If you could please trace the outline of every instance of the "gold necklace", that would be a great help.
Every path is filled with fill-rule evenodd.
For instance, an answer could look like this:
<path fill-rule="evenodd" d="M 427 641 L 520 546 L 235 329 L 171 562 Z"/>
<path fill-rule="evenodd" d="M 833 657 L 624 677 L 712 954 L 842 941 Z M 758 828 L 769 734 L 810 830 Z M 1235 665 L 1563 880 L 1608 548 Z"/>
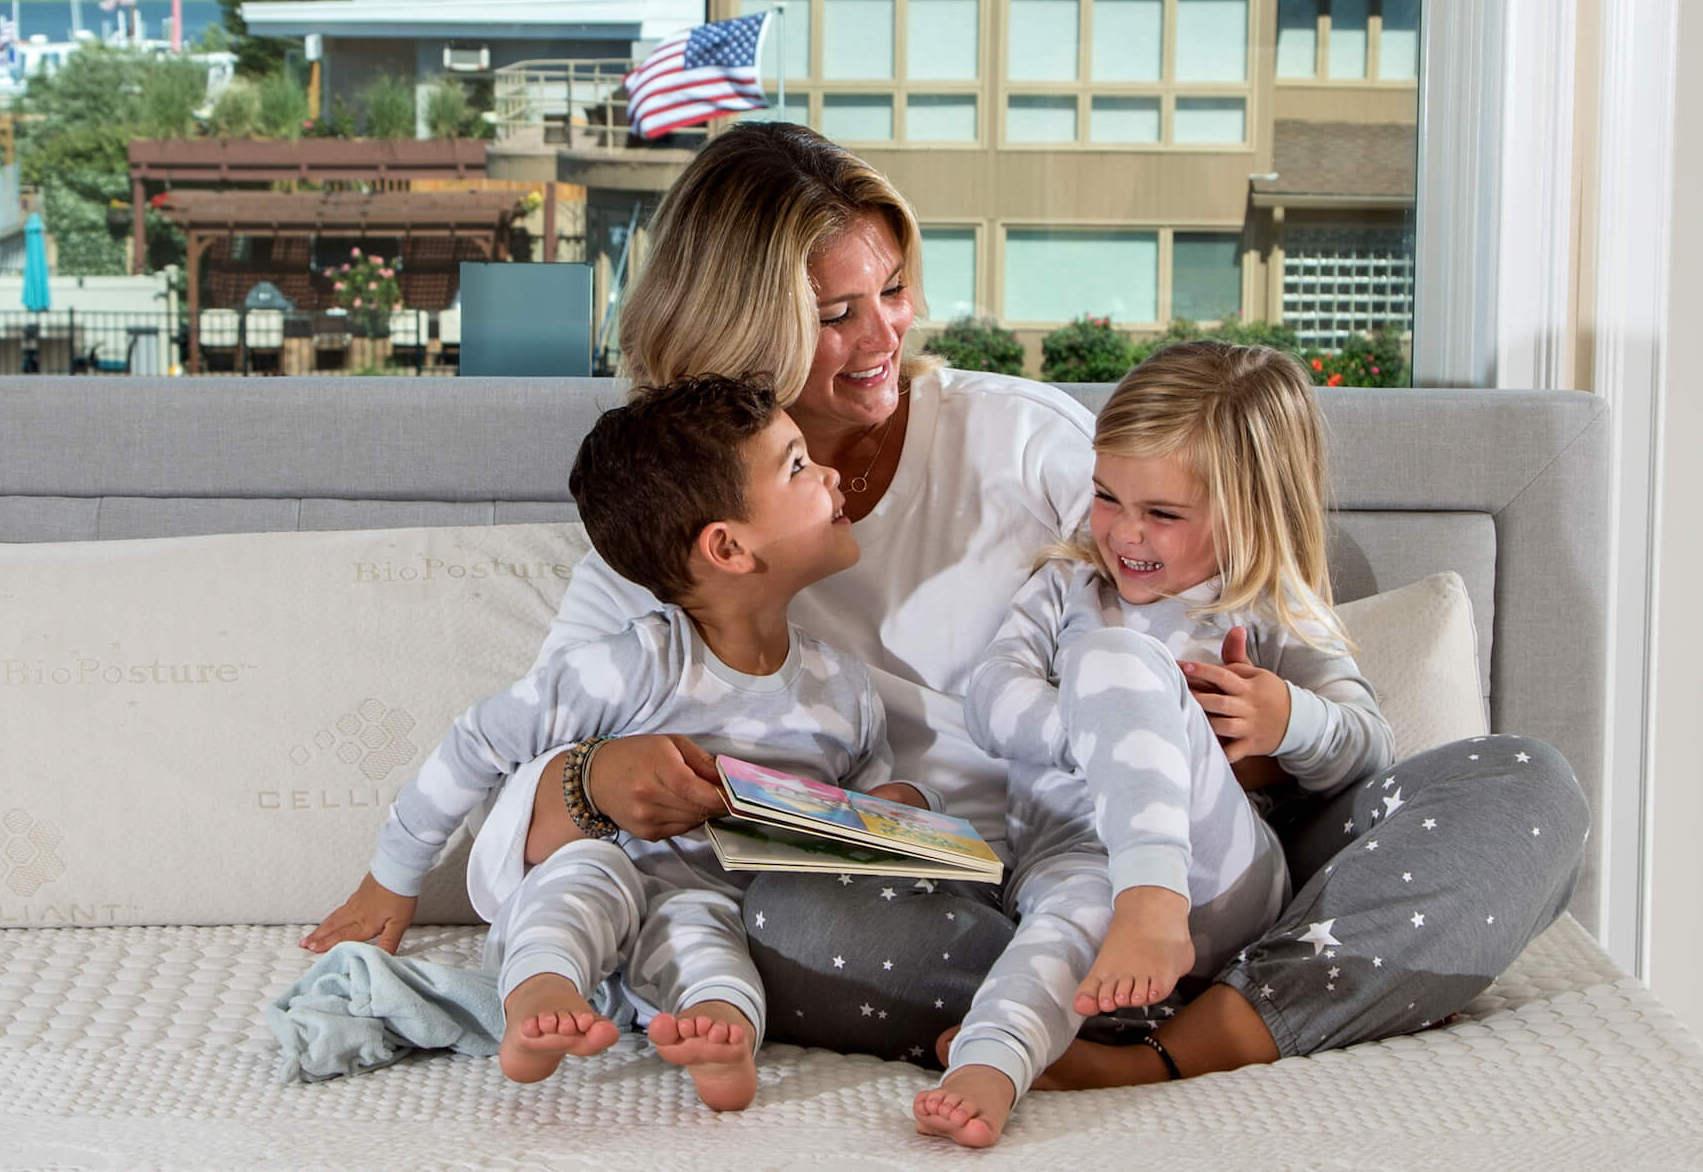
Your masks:
<path fill-rule="evenodd" d="M 885 441 L 892 428 L 893 421 L 897 414 L 896 409 L 881 426 L 882 432 L 876 451 L 869 464 L 861 475 L 852 478 L 846 482 L 846 492 L 861 494 L 868 490 L 868 476 L 873 470 L 884 448 Z"/>

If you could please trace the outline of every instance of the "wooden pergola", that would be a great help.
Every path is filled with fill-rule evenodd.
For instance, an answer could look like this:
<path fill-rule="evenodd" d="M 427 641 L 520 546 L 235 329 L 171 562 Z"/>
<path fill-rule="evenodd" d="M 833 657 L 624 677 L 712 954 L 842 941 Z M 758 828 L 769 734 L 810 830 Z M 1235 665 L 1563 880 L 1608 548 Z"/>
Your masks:
<path fill-rule="evenodd" d="M 264 191 L 298 183 L 344 187 L 360 183 L 378 190 L 405 189 L 416 180 L 474 180 L 486 176 L 486 142 L 468 139 L 302 139 L 291 141 L 213 138 L 193 139 L 132 140 L 126 148 L 132 195 L 134 265 L 142 272 L 145 254 L 145 210 L 149 189 L 172 191 L 179 187 L 223 190 L 250 184 Z"/>
<path fill-rule="evenodd" d="M 200 371 L 200 265 L 207 248 L 217 238 L 229 236 L 312 236 L 331 233 L 365 236 L 379 235 L 400 237 L 405 243 L 413 238 L 434 237 L 470 240 L 487 260 L 506 260 L 509 229 L 520 208 L 515 194 L 504 192 L 288 192 L 187 190 L 168 193 L 158 209 L 184 231 L 187 241 L 189 335 L 188 371 Z"/>

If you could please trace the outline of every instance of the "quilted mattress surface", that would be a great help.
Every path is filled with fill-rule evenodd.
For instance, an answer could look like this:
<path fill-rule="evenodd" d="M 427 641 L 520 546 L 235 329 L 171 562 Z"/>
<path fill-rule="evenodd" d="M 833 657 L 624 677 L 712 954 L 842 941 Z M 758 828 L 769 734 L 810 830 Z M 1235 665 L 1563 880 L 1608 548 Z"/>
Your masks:
<path fill-rule="evenodd" d="M 1454 1023 L 1413 1036 L 1155 1088 L 1032 1095 L 1019 1109 L 999 1149 L 966 1153 L 912 1134 L 908 1102 L 932 1077 L 909 1065 L 774 1045 L 760 1053 L 760 1098 L 743 1114 L 716 1117 L 695 1102 L 688 1079 L 653 1056 L 640 1035 L 532 1087 L 506 1083 L 493 1059 L 422 1055 L 372 1074 L 313 1085 L 283 1083 L 259 1008 L 306 969 L 294 927 L 19 929 L 0 932 L 0 1166 L 71 1168 L 435 1167 L 902 1168 L 935 1161 L 995 1166 L 1202 1168 L 1703 1168 L 1703 1051 L 1637 981 L 1619 972 L 1572 919 L 1562 919 Z M 476 963 L 478 932 L 464 928 L 416 928 L 408 950 L 441 961 Z"/>

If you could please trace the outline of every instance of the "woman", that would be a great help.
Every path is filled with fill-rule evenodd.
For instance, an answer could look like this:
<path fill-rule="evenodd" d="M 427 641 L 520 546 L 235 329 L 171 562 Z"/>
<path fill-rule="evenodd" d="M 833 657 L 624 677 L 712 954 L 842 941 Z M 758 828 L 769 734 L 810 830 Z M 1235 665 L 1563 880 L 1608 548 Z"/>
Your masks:
<path fill-rule="evenodd" d="M 838 468 L 863 552 L 861 564 L 801 594 L 794 619 L 870 664 L 887 709 L 897 777 L 929 782 L 992 840 L 1004 839 L 1004 766 L 981 755 L 964 732 L 960 701 L 967 671 L 994 634 L 1037 549 L 1072 534 L 1086 513 L 1092 418 L 1067 395 L 1025 380 L 937 369 L 902 354 L 920 289 L 918 228 L 903 198 L 860 160 L 800 126 L 749 123 L 711 141 L 681 176 L 658 211 L 650 257 L 622 316 L 622 352 L 634 381 L 658 383 L 688 374 L 767 372 L 781 389 L 799 388 L 789 408 L 815 460 Z M 1156 1030 L 1165 1050 L 1079 1043 L 1035 1085 L 1059 1087 L 1137 1083 L 1224 1070 L 1408 1031 L 1447 1017 L 1480 991 L 1566 906 L 1589 816 L 1566 762 L 1548 745 L 1501 739 L 1518 768 L 1476 763 L 1450 745 L 1396 764 L 1400 799 L 1445 813 L 1377 832 L 1383 860 L 1413 858 L 1412 871 L 1442 878 L 1423 891 L 1433 925 L 1473 913 L 1485 888 L 1502 891 L 1494 934 L 1473 933 L 1473 954 L 1460 955 L 1446 930 L 1392 937 L 1391 922 L 1408 919 L 1410 892 L 1331 881 L 1337 863 L 1364 849 L 1393 789 L 1357 785 L 1330 801 L 1296 803 L 1278 818 L 1297 894 L 1276 925 L 1220 973 L 1215 983 Z M 771 1039 L 920 1059 L 931 1057 L 935 1033 L 961 1019 L 972 992 L 1013 931 L 992 889 L 766 874 L 747 893 L 746 922 L 770 998 Z M 684 832 L 720 810 L 708 757 L 682 738 L 642 737 L 608 743 L 595 754 L 585 783 L 596 807 L 629 832 L 649 839 Z M 593 555 L 577 569 L 543 650 L 613 631 L 657 604 Z M 413 908 L 357 897 L 315 933 L 317 945 L 378 934 L 393 947 Z M 534 862 L 579 833 L 544 785 L 527 843 Z M 1516 839 L 1541 819 L 1544 837 L 1524 842 L 1518 883 L 1501 871 Z M 1348 942 L 1362 935 L 1392 942 L 1361 958 Z M 1450 835 L 1429 835 L 1422 822 L 1448 823 Z"/>

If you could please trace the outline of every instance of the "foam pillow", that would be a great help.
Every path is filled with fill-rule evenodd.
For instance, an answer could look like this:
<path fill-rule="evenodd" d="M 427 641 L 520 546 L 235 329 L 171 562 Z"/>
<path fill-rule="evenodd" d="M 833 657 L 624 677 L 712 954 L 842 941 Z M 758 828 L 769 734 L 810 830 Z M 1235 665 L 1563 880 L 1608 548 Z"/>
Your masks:
<path fill-rule="evenodd" d="M 389 802 L 464 709 L 528 670 L 577 560 L 590 547 L 577 523 L 279 534 L 0 546 L 0 925 L 313 923 L 341 903 L 361 877 Z M 437 868 L 422 897 L 421 922 L 474 922 L 456 866 Z"/>
<path fill-rule="evenodd" d="M 1461 577 L 1452 571 L 1435 574 L 1403 587 L 1338 606 L 1339 614 L 1357 646 L 1356 660 L 1375 690 L 1382 710 L 1392 727 L 1398 760 L 1451 741 L 1485 734 L 1488 730 L 1477 660 L 1477 642 L 1469 597 Z"/>

